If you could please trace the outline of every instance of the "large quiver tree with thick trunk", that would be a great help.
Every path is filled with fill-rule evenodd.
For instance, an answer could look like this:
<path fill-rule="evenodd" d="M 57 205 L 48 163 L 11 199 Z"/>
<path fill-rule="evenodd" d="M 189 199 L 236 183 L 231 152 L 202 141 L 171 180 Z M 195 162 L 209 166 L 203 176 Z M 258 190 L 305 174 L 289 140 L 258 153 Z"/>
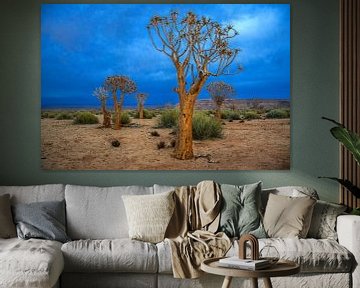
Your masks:
<path fill-rule="evenodd" d="M 177 12 L 171 12 L 169 16 L 156 16 L 152 17 L 147 28 L 153 45 L 155 49 L 169 57 L 174 65 L 176 70 L 177 78 L 177 86 L 175 90 L 179 98 L 179 106 L 180 110 L 178 122 L 178 130 L 174 156 L 179 159 L 193 159 L 192 120 L 195 102 L 202 88 L 207 80 L 211 76 L 218 76 L 224 74 L 230 74 L 229 69 L 231 64 L 237 56 L 239 49 L 231 48 L 228 41 L 239 33 L 230 25 L 223 27 L 217 22 L 205 17 L 200 17 L 189 11 L 184 17 L 180 18 Z"/>
<path fill-rule="evenodd" d="M 113 99 L 115 114 L 115 118 L 114 129 L 119 130 L 121 127 L 121 114 L 124 101 L 126 94 L 130 94 L 136 92 L 137 88 L 135 82 L 126 76 L 120 75 L 116 75 L 114 76 L 110 76 L 106 78 L 104 86 L 109 91 L 111 91 Z M 119 90 L 119 99 L 117 94 Z"/>

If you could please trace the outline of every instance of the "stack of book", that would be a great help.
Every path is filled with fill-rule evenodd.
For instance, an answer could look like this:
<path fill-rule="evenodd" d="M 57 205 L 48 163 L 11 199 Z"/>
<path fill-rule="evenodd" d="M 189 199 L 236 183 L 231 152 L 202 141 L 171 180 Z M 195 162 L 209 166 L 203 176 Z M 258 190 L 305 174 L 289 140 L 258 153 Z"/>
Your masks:
<path fill-rule="evenodd" d="M 243 269 L 250 270 L 258 270 L 267 268 L 271 266 L 271 262 L 269 260 L 265 259 L 256 260 L 246 259 L 241 259 L 237 256 L 232 257 L 219 259 L 219 266 L 231 268 Z"/>

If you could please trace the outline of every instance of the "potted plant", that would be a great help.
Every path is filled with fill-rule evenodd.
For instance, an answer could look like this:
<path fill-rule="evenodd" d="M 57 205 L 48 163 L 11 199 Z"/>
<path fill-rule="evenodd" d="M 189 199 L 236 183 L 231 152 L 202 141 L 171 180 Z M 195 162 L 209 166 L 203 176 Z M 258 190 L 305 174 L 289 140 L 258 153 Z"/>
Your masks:
<path fill-rule="evenodd" d="M 325 117 L 321 117 L 337 125 L 330 129 L 331 135 L 339 141 L 350 151 L 358 165 L 360 165 L 360 136 L 354 132 L 349 130 L 342 124 L 332 119 Z M 360 198 L 360 188 L 355 185 L 347 179 L 342 179 L 334 177 L 318 177 L 321 178 L 325 178 L 333 180 L 338 182 L 353 194 L 356 198 Z M 351 214 L 360 215 L 360 206 L 352 210 Z"/>

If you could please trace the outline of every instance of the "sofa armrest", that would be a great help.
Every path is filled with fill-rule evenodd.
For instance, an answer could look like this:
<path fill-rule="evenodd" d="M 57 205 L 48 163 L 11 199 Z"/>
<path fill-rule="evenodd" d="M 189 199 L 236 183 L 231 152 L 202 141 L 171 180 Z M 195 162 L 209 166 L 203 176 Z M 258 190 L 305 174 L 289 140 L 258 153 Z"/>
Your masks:
<path fill-rule="evenodd" d="M 355 263 L 352 275 L 353 287 L 360 287 L 360 216 L 352 215 L 342 215 L 337 217 L 337 231 L 339 244 L 345 247 L 354 255 L 356 263 Z"/>

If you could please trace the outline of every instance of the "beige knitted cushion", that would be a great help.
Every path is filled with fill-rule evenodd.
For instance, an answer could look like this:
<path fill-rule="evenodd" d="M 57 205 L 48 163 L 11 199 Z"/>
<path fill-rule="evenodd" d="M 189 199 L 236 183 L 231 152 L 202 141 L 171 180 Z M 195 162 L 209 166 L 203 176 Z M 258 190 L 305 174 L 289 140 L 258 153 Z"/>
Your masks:
<path fill-rule="evenodd" d="M 175 204 L 173 196 L 174 191 L 152 195 L 126 195 L 122 196 L 126 212 L 129 229 L 129 237 L 132 239 L 140 240 L 153 243 L 157 243 L 162 241 L 169 222 L 172 216 L 174 210 Z"/>

